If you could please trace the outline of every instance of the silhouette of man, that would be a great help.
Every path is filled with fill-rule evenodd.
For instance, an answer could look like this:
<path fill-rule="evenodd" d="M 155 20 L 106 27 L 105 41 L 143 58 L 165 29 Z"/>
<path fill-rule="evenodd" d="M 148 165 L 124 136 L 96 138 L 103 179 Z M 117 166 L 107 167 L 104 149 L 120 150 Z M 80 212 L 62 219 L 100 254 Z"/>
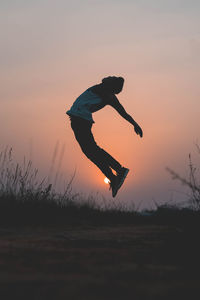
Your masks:
<path fill-rule="evenodd" d="M 120 93 L 123 89 L 124 81 L 123 77 L 108 76 L 110 77 L 103 78 L 101 83 L 93 86 L 84 91 L 75 101 L 70 109 L 65 113 L 70 116 L 71 126 L 74 132 L 75 137 L 79 144 L 83 152 L 102 172 L 110 181 L 110 187 L 112 190 L 112 196 L 115 197 L 119 189 L 122 185 L 129 171 L 129 168 L 122 167 L 120 163 L 104 150 L 97 145 L 94 139 L 91 129 L 94 122 L 92 117 L 92 113 L 97 111 L 108 105 L 112 106 L 122 117 L 133 125 L 136 133 L 142 137 L 143 133 L 141 128 L 129 114 L 125 110 L 115 95 Z M 112 169 L 116 171 L 116 175 L 113 174 Z"/>

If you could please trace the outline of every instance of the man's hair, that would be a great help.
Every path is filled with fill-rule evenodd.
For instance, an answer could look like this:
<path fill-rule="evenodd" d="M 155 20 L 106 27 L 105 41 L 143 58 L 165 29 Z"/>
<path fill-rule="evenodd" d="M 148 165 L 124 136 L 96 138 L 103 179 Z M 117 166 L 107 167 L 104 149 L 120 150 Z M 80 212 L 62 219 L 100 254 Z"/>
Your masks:
<path fill-rule="evenodd" d="M 108 89 L 112 91 L 116 91 L 118 92 L 122 90 L 124 82 L 124 78 L 120 77 L 112 76 L 107 77 L 102 79 L 102 84 Z"/>

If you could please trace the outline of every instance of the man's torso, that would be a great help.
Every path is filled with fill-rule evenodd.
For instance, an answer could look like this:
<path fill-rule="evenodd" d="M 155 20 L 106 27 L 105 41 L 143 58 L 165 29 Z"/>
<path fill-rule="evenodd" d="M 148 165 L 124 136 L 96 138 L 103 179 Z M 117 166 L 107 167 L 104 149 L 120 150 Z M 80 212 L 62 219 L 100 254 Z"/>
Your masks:
<path fill-rule="evenodd" d="M 111 95 L 99 84 L 100 85 L 95 85 L 89 88 L 76 99 L 72 106 L 70 110 L 66 111 L 68 115 L 72 115 L 84 118 L 85 119 L 94 123 L 94 121 L 92 117 L 92 113 L 97 111 L 101 109 L 112 101 L 112 95 Z"/>

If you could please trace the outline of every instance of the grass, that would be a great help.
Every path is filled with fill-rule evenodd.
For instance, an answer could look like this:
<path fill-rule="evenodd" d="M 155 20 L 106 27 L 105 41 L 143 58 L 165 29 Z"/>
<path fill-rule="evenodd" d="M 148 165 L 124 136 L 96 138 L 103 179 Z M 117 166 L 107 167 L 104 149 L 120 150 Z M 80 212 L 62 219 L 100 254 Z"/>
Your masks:
<path fill-rule="evenodd" d="M 0 224 L 46 224 L 82 222 L 89 220 L 95 221 L 103 216 L 104 220 L 110 219 L 111 216 L 117 219 L 122 215 L 126 216 L 135 214 L 135 212 L 129 212 L 125 213 L 126 207 L 123 205 L 112 208 L 103 196 L 99 204 L 96 200 L 97 195 L 85 197 L 80 193 L 74 193 L 72 189 L 72 185 L 75 175 L 75 171 L 68 183 L 65 184 L 65 188 L 63 193 L 58 193 L 54 187 L 56 181 L 59 175 L 57 170 L 56 175 L 52 180 L 53 184 L 50 181 L 54 167 L 52 165 L 50 171 L 51 175 L 41 180 L 38 179 L 38 169 L 34 168 L 31 161 L 24 157 L 22 165 L 21 165 L 13 160 L 13 148 L 6 147 L 0 154 Z M 51 161 L 55 162 L 55 155 L 57 151 L 54 151 L 53 160 Z"/>
<path fill-rule="evenodd" d="M 199 169 L 195 166 L 194 165 L 192 161 L 191 154 L 189 154 L 189 173 L 188 178 L 185 178 L 179 174 L 175 171 L 170 168 L 166 168 L 167 170 L 171 175 L 173 180 L 177 180 L 183 185 L 188 187 L 190 191 L 190 193 L 188 201 L 188 207 L 193 210 L 200 210 L 200 184 L 197 172 L 198 170 Z M 197 152 L 200 156 L 200 147 L 197 143 L 196 146 Z"/>
<path fill-rule="evenodd" d="M 80 193 L 73 193 L 72 185 L 75 175 L 75 171 L 68 183 L 65 184 L 65 188 L 63 193 L 56 192 L 54 186 L 50 181 L 50 175 L 40 181 L 38 178 L 38 169 L 34 168 L 31 161 L 24 157 L 22 165 L 14 161 L 12 148 L 6 147 L 0 154 L 0 224 L 17 224 L 21 225 L 26 224 L 49 224 L 55 224 L 88 223 L 99 224 L 118 223 L 122 224 L 153 223 L 169 223 L 184 222 L 187 218 L 190 223 L 197 222 L 200 214 L 200 188 L 195 177 L 195 169 L 191 160 L 191 154 L 189 157 L 189 167 L 190 173 L 189 180 L 183 178 L 171 169 L 167 169 L 171 174 L 173 179 L 177 179 L 191 188 L 192 194 L 188 207 L 182 208 L 174 204 L 172 206 L 168 204 L 162 205 L 157 204 L 157 208 L 155 210 L 139 212 L 134 208 L 127 210 L 124 204 L 113 206 L 114 199 L 111 206 L 102 196 L 101 201 L 95 201 L 98 195 L 85 197 Z M 59 176 L 58 171 L 56 173 L 56 179 L 51 179 L 54 184 Z M 54 151 L 53 161 L 55 162 L 55 153 L 58 151 Z M 51 174 L 54 167 L 51 165 Z"/>
<path fill-rule="evenodd" d="M 90 196 L 86 198 L 80 193 L 73 193 L 72 184 L 75 174 L 71 177 L 62 194 L 56 193 L 54 186 L 50 181 L 48 177 L 38 181 L 38 170 L 34 169 L 32 163 L 24 159 L 22 166 L 14 161 L 12 151 L 7 147 L 0 153 L 0 265 L 0 298 L 6 300 L 15 299 L 41 299 L 45 300 L 64 299 L 110 300 L 149 299 L 159 300 L 178 299 L 187 299 L 193 295 L 191 299 L 199 299 L 200 290 L 199 286 L 200 246 L 198 239 L 200 232 L 200 211 L 197 198 L 194 206 L 182 208 L 176 205 L 157 205 L 156 210 L 139 212 L 135 209 L 129 210 L 122 205 L 114 207 L 103 199 L 103 205 L 97 204 L 96 196 Z"/>

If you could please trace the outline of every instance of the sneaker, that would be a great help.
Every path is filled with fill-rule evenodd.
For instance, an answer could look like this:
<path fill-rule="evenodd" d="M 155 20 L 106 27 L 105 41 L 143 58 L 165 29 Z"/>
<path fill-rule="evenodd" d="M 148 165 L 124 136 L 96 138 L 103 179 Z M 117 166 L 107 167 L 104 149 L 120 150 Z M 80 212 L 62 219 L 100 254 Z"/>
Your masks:
<path fill-rule="evenodd" d="M 119 180 L 118 176 L 115 176 L 115 181 L 114 182 L 112 181 L 109 183 L 110 185 L 109 191 L 110 190 L 112 189 L 112 196 L 115 197 L 118 191 Z"/>
<path fill-rule="evenodd" d="M 117 177 L 119 178 L 118 189 L 119 190 L 122 185 L 124 182 L 124 181 L 128 174 L 129 170 L 130 169 L 122 167 L 120 173 L 118 173 Z"/>

